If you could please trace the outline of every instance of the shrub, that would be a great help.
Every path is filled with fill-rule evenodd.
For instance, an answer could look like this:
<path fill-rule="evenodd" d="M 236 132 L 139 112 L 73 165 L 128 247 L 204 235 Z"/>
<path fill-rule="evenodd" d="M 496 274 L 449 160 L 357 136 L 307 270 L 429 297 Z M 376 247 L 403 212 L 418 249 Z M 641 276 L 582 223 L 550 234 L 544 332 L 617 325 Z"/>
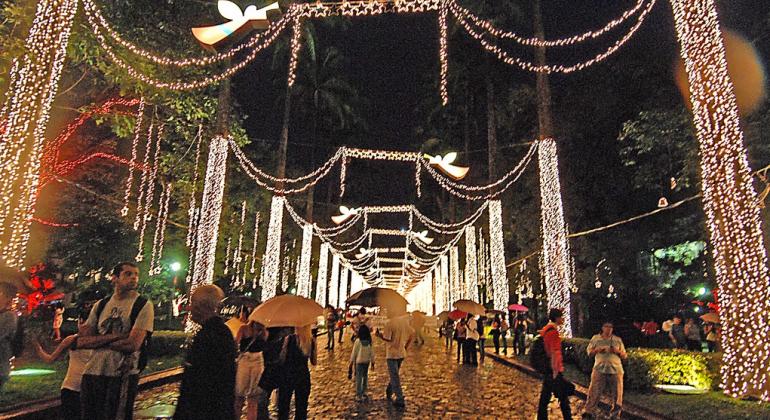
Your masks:
<path fill-rule="evenodd" d="M 180 354 L 184 352 L 183 347 L 189 335 L 182 331 L 169 331 L 161 330 L 153 333 L 149 350 L 149 357 L 159 357 Z"/>
<path fill-rule="evenodd" d="M 720 380 L 719 370 L 721 354 L 693 352 L 682 350 L 670 349 L 631 348 L 627 350 L 628 358 L 623 362 L 624 370 L 624 385 L 626 389 L 647 390 L 658 384 L 690 385 L 697 388 L 716 389 Z M 594 362 L 593 357 L 589 357 L 586 350 L 590 340 L 582 338 L 563 339 L 563 353 L 565 362 L 574 364 L 583 372 L 590 375 Z"/>

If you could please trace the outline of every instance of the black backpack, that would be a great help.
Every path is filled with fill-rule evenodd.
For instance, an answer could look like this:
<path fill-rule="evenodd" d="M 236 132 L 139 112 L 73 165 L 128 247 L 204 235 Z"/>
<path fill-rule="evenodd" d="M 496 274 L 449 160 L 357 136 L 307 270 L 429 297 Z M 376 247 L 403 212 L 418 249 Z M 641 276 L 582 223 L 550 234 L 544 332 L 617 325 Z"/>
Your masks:
<path fill-rule="evenodd" d="M 532 343 L 530 350 L 529 361 L 530 366 L 540 373 L 545 375 L 546 374 L 551 373 L 550 360 L 545 349 L 544 339 L 539 333 Z"/>
<path fill-rule="evenodd" d="M 151 340 L 152 332 L 148 331 L 142 344 L 140 349 L 140 353 L 138 363 L 138 368 L 140 372 L 147 366 L 148 360 L 148 351 Z M 133 327 L 140 312 L 148 302 L 146 298 L 139 295 L 133 304 L 130 315 L 130 326 Z M 99 318 L 107 303 L 110 300 L 111 296 L 107 296 L 98 302 L 96 310 L 96 319 L 98 324 Z"/>

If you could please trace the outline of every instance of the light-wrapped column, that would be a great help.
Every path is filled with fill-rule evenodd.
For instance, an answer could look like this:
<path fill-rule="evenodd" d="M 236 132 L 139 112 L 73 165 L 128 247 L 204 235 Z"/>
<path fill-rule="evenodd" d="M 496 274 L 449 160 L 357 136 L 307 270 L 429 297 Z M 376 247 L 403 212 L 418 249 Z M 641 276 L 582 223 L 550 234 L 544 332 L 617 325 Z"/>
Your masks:
<path fill-rule="evenodd" d="M 433 270 L 433 275 L 435 287 L 435 302 L 437 314 L 438 313 L 449 310 L 449 306 L 447 304 L 448 299 L 446 295 L 446 288 L 440 273 L 440 264 Z"/>
<path fill-rule="evenodd" d="M 199 285 L 211 283 L 213 279 L 216 249 L 218 236 L 226 174 L 228 149 L 228 139 L 217 135 L 210 143 L 208 160 L 204 182 L 204 187 L 197 230 L 195 265 L 192 281 L 191 292 Z"/>
<path fill-rule="evenodd" d="M 77 0 L 51 0 L 37 2 L 36 15 L 25 43 L 25 53 L 14 61 L 9 77 L 8 98 L 0 114 L 0 123 L 5 126 L 0 132 L 0 254 L 7 265 L 19 268 L 23 266 L 30 233 L 30 225 L 36 202 L 40 170 L 40 160 L 52 103 L 56 95 L 77 5 Z"/>
<path fill-rule="evenodd" d="M 507 304 L 509 297 L 508 283 L 506 273 L 504 243 L 502 224 L 502 208 L 500 200 L 491 200 L 489 206 L 489 215 L 490 255 L 490 261 L 492 281 L 492 292 L 494 309 L 503 310 L 507 309 Z"/>
<path fill-rule="evenodd" d="M 546 287 L 548 308 L 561 308 L 564 312 L 564 322 L 561 331 L 564 336 L 571 337 L 572 333 L 570 310 L 570 288 L 573 274 L 567 234 L 567 226 L 564 219 L 558 167 L 557 150 L 555 139 L 547 138 L 540 141 L 538 152 L 540 179 L 542 229 L 543 245 L 543 274 Z"/>
<path fill-rule="evenodd" d="M 317 276 L 316 292 L 315 299 L 317 303 L 323 307 L 325 307 L 327 302 L 327 276 L 328 264 L 329 244 L 324 242 L 320 246 L 319 260 L 319 264 Z"/>
<path fill-rule="evenodd" d="M 332 264 L 331 277 L 329 285 L 329 303 L 332 307 L 337 308 L 339 307 L 339 291 L 340 269 L 340 259 L 337 254 L 333 254 L 332 260 Z"/>
<path fill-rule="evenodd" d="M 451 284 L 449 274 L 449 257 L 445 254 L 440 256 L 439 262 L 439 266 L 441 283 L 443 283 L 444 291 L 445 306 L 449 311 L 452 307 Z"/>
<path fill-rule="evenodd" d="M 479 303 L 478 282 L 478 276 L 476 241 L 475 229 L 472 225 L 465 228 L 465 239 L 466 247 L 465 251 L 466 259 L 465 272 L 466 284 L 465 282 L 466 291 L 465 295 L 469 299 Z"/>
<path fill-rule="evenodd" d="M 720 319 L 722 324 L 721 339 L 723 354 L 721 369 L 722 387 L 726 394 L 736 397 L 752 395 L 770 402 L 770 285 L 756 193 L 753 186 L 732 82 L 728 74 L 724 44 L 714 0 L 671 0 L 677 34 L 688 78 L 695 126 L 700 148 L 703 201 L 719 293 Z"/>
<path fill-rule="evenodd" d="M 350 283 L 349 296 L 359 291 L 363 288 L 363 282 L 364 282 L 363 278 L 357 270 L 351 270 L 351 279 Z"/>
<path fill-rule="evenodd" d="M 348 295 L 348 285 L 349 269 L 347 265 L 343 265 L 340 273 L 339 288 L 339 306 L 344 308 L 346 306 L 346 302 Z"/>
<path fill-rule="evenodd" d="M 303 236 L 300 260 L 297 272 L 297 295 L 310 298 L 311 292 L 311 278 L 310 271 L 313 231 L 313 226 L 310 224 L 306 224 L 303 228 Z"/>
<path fill-rule="evenodd" d="M 279 280 L 280 270 L 281 236 L 283 215 L 285 200 L 284 196 L 273 196 L 271 203 L 271 208 L 266 249 L 263 259 L 263 273 L 260 282 L 262 290 L 261 298 L 263 302 L 275 296 Z"/>
<path fill-rule="evenodd" d="M 451 298 L 452 302 L 463 298 L 463 293 L 460 275 L 459 258 L 459 251 L 457 247 L 450 248 L 449 272 L 451 288 Z"/>

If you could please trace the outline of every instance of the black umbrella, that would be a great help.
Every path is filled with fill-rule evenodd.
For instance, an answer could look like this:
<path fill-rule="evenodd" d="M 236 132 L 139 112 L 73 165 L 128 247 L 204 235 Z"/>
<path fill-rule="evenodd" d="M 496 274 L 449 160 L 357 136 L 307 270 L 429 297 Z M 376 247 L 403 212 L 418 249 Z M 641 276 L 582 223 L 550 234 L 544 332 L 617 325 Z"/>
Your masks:
<path fill-rule="evenodd" d="M 378 306 L 388 308 L 397 309 L 401 308 L 405 309 L 408 302 L 404 297 L 393 289 L 377 287 L 369 287 L 371 288 L 364 289 L 350 296 L 346 301 L 347 305 L 355 305 L 369 307 L 373 307 Z"/>

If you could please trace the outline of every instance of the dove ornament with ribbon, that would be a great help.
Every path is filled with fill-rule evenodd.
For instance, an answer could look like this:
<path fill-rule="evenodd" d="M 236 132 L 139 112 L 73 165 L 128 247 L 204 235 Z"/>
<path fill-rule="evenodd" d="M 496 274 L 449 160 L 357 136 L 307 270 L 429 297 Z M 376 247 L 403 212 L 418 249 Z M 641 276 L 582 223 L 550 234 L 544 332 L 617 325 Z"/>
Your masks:
<path fill-rule="evenodd" d="M 270 18 L 274 18 L 281 13 L 278 2 L 276 2 L 259 9 L 253 5 L 248 6 L 243 12 L 238 5 L 228 0 L 219 0 L 217 5 L 220 15 L 230 21 L 212 26 L 191 28 L 194 36 L 205 49 L 215 50 L 225 44 L 236 42 L 252 30 L 262 30 L 267 29 L 270 23 Z"/>
<path fill-rule="evenodd" d="M 339 210 L 341 214 L 336 216 L 332 216 L 331 218 L 334 223 L 338 225 L 342 224 L 350 218 L 358 214 L 360 209 L 356 208 L 349 208 L 345 206 L 340 206 Z"/>
<path fill-rule="evenodd" d="M 428 230 L 424 230 L 420 232 L 413 232 L 412 234 L 414 238 L 418 239 L 424 243 L 428 245 L 430 245 L 434 240 L 434 238 L 430 238 L 426 235 L 428 235 Z"/>
<path fill-rule="evenodd" d="M 463 179 L 467 174 L 470 168 L 458 166 L 452 164 L 456 159 L 458 155 L 456 152 L 451 152 L 442 157 L 441 155 L 431 156 L 425 153 L 423 158 L 427 159 L 429 164 L 438 168 L 445 174 L 456 181 Z"/>

